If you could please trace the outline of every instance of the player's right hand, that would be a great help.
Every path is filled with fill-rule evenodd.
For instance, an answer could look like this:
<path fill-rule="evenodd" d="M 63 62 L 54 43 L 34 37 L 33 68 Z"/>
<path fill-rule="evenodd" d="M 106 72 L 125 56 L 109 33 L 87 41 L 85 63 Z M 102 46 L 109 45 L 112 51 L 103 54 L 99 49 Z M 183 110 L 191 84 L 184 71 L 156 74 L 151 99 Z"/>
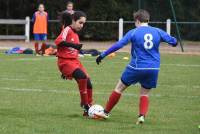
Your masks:
<path fill-rule="evenodd" d="M 99 65 L 101 62 L 103 58 L 100 54 L 96 59 L 96 63 Z"/>

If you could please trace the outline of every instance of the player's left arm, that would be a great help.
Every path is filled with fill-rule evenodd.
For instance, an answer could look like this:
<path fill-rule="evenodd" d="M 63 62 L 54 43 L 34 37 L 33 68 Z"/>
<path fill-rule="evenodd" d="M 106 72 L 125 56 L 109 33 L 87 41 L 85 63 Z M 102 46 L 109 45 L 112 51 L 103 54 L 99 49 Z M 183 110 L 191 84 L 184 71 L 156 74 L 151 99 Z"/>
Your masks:
<path fill-rule="evenodd" d="M 48 23 L 50 19 L 49 18 L 49 14 L 47 13 L 46 19 L 47 17 L 47 21 Z"/>
<path fill-rule="evenodd" d="M 58 46 L 63 47 L 71 47 L 77 50 L 80 50 L 82 48 L 83 44 L 77 44 L 64 41 L 61 41 L 58 45 Z"/>
<path fill-rule="evenodd" d="M 97 58 L 96 60 L 97 64 L 99 64 L 103 58 L 104 58 L 108 55 L 120 49 L 129 43 L 130 40 L 132 36 L 132 32 L 134 31 L 130 30 L 123 38 L 114 44 L 108 49 L 100 54 Z"/>
<path fill-rule="evenodd" d="M 176 38 L 172 36 L 171 36 L 167 33 L 164 31 L 160 29 L 158 29 L 158 30 L 163 41 L 169 44 L 174 47 L 176 47 L 178 44 L 178 42 Z"/>

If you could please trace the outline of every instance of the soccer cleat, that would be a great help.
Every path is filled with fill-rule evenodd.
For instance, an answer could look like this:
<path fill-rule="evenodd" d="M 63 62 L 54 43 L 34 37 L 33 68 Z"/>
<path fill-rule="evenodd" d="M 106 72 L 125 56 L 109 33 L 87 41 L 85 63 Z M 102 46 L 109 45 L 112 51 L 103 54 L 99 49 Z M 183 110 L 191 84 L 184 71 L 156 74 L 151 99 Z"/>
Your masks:
<path fill-rule="evenodd" d="M 88 117 L 88 112 L 85 112 L 84 110 L 83 115 L 84 117 Z"/>
<path fill-rule="evenodd" d="M 142 115 L 143 116 L 139 116 L 137 122 L 136 123 L 137 125 L 142 124 L 144 123 L 145 119 L 146 118 Z"/>
<path fill-rule="evenodd" d="M 36 54 L 36 56 L 43 56 L 40 54 Z"/>
<path fill-rule="evenodd" d="M 46 57 L 50 56 L 51 55 L 45 54 L 42 55 Z"/>
<path fill-rule="evenodd" d="M 83 109 L 83 116 L 87 117 L 88 115 L 89 117 L 88 112 L 88 111 L 90 107 L 90 105 L 86 104 L 88 105 L 81 105 L 81 106 Z"/>
<path fill-rule="evenodd" d="M 94 116 L 95 114 L 95 119 L 108 119 L 109 118 L 109 114 L 105 112 L 101 113 L 95 113 Z"/>

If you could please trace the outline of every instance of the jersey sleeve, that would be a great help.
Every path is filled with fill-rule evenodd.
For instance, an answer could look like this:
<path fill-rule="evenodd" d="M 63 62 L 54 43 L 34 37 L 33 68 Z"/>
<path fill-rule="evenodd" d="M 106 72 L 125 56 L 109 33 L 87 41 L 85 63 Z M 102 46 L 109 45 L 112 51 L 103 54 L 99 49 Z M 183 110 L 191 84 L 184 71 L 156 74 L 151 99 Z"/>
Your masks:
<path fill-rule="evenodd" d="M 59 35 L 55 41 L 55 44 L 58 45 L 62 42 L 65 41 L 66 41 L 67 37 L 70 33 L 71 32 L 69 27 L 67 27 L 64 29 L 63 30 L 60 35 Z"/>
<path fill-rule="evenodd" d="M 102 57 L 104 57 L 110 54 L 111 53 L 112 53 L 118 50 L 123 47 L 129 43 L 131 38 L 133 35 L 134 31 L 132 30 L 131 30 L 127 33 L 126 33 L 124 37 L 120 40 L 111 46 L 111 47 L 101 54 Z"/>
<path fill-rule="evenodd" d="M 176 38 L 171 36 L 167 33 L 164 31 L 160 29 L 158 29 L 158 31 L 161 37 L 162 41 L 163 41 L 173 46 L 176 46 L 177 44 L 177 39 Z"/>

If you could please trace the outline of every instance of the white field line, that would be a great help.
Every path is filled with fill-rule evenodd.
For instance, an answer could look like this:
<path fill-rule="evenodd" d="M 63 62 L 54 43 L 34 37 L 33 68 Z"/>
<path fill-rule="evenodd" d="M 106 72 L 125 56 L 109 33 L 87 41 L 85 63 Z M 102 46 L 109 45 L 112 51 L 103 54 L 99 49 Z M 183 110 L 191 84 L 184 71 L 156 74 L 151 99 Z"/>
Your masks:
<path fill-rule="evenodd" d="M 173 87 L 182 88 L 188 88 L 186 87 L 195 88 L 199 88 L 200 90 L 200 85 L 192 85 L 192 86 L 190 85 L 186 86 L 188 85 L 180 84 L 173 85 L 163 84 L 158 84 L 157 86 Z M 7 78 L 3 77 L 1 78 L 0 76 L 0 82 L 1 80 L 4 81 L 23 81 L 28 82 L 26 81 L 31 81 L 31 80 L 23 78 Z M 116 81 L 118 80 L 114 81 L 98 82 L 97 82 L 93 80 L 92 82 L 93 84 L 104 85 L 114 85 L 118 82 Z M 60 82 L 62 83 L 66 80 L 58 80 L 42 79 L 36 79 L 33 81 L 42 82 L 48 81 L 55 82 Z M 138 86 L 139 88 L 139 84 L 137 84 L 133 86 Z"/>
<path fill-rule="evenodd" d="M 12 88 L 4 87 L 0 89 L 0 91 L 7 91 L 22 92 L 41 92 L 46 93 L 44 92 L 50 93 L 65 94 L 72 94 L 79 95 L 78 91 L 74 89 L 72 90 L 73 89 L 67 90 L 68 89 L 64 90 L 49 90 L 39 89 L 23 88 Z M 195 99 L 193 98 L 198 99 L 200 99 L 200 97 L 198 96 L 193 96 L 189 95 L 191 96 L 187 95 L 189 96 L 174 95 L 170 94 L 170 95 L 165 94 L 167 95 L 156 94 L 152 94 L 149 96 L 156 97 L 160 97 L 158 98 L 162 97 L 175 98 L 180 98 Z M 94 94 L 99 95 L 110 95 L 111 91 L 106 93 L 107 92 L 98 92 L 94 91 Z M 125 96 L 138 97 L 138 95 L 129 93 L 123 93 L 123 96 Z"/>
<path fill-rule="evenodd" d="M 158 87 L 163 87 L 178 88 L 189 88 L 196 89 L 200 89 L 200 85 L 187 85 L 189 86 L 182 84 L 171 85 L 165 84 L 157 84 Z M 21 78 L 7 78 L 3 77 L 5 78 L 0 78 L 0 82 L 1 80 L 4 81 L 22 81 L 27 82 L 32 80 Z M 108 81 L 104 82 L 100 82 L 92 81 L 93 84 L 104 85 L 115 85 L 117 83 L 117 79 L 116 81 L 110 81 L 110 82 Z M 65 81 L 63 80 L 57 80 L 41 79 L 37 79 L 36 81 L 36 79 L 33 81 L 42 82 L 47 82 L 49 81 L 59 83 L 59 82 L 62 83 Z M 135 84 L 134 86 L 139 87 L 141 86 L 139 84 Z"/>
<path fill-rule="evenodd" d="M 161 64 L 161 66 L 173 66 L 186 67 L 200 67 L 200 64 Z"/>
<path fill-rule="evenodd" d="M 48 60 L 54 60 L 57 58 L 55 57 L 48 57 L 44 58 L 43 57 L 39 58 L 24 58 L 14 59 L 10 61 L 33 61 Z M 200 64 L 161 64 L 161 66 L 172 66 L 187 67 L 200 67 Z M 120 61 L 122 62 L 118 61 L 113 61 L 109 63 L 113 63 L 116 64 L 125 63 L 129 63 L 126 61 Z M 94 61 L 92 57 L 91 59 L 93 60 L 85 60 L 81 62 L 85 63 L 83 62 L 88 63 L 95 63 L 95 59 Z"/>

